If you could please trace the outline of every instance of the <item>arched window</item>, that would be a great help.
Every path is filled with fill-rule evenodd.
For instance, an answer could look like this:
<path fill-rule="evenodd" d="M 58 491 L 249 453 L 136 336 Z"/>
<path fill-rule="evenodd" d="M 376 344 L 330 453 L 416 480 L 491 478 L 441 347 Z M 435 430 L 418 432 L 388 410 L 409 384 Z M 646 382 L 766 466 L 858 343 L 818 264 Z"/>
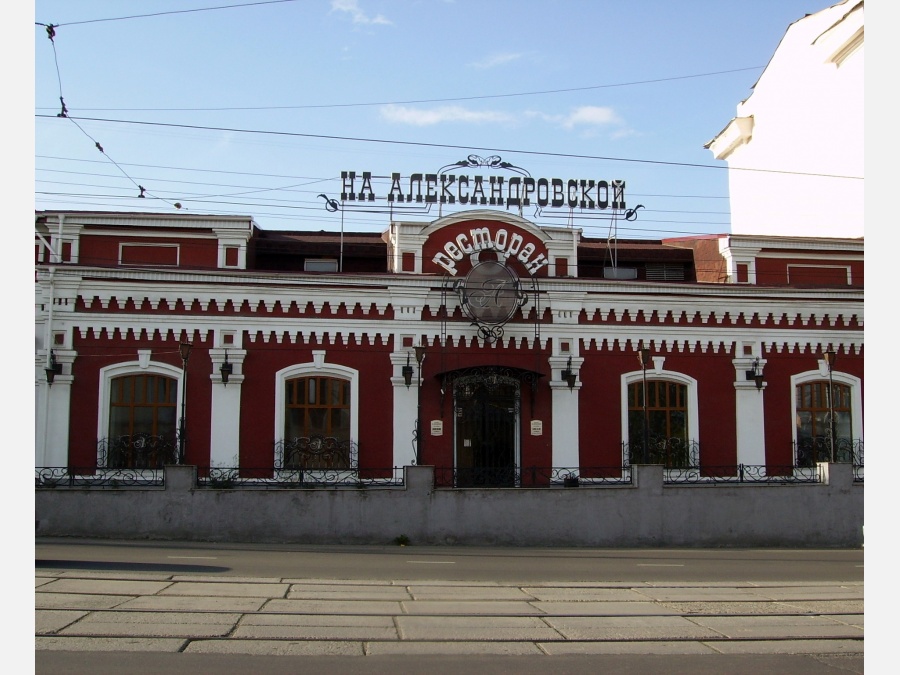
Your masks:
<path fill-rule="evenodd" d="M 699 459 L 693 456 L 689 439 L 688 388 L 686 384 L 667 380 L 647 379 L 647 387 L 648 457 L 650 462 L 662 464 L 668 468 L 682 468 L 696 465 Z M 644 455 L 644 381 L 636 381 L 628 385 L 628 444 L 631 462 L 642 462 Z"/>
<path fill-rule="evenodd" d="M 161 468 L 164 464 L 176 462 L 177 410 L 177 380 L 160 374 L 145 372 L 138 374 L 129 374 L 111 378 L 109 384 L 108 433 L 107 438 L 101 442 L 101 454 L 105 454 L 103 465 L 112 468 Z"/>
<path fill-rule="evenodd" d="M 332 437 L 342 441 L 349 441 L 351 436 L 350 399 L 350 382 L 344 379 L 327 376 L 311 376 L 290 379 L 285 382 L 285 416 L 284 439 L 317 435 Z"/>
<path fill-rule="evenodd" d="M 277 372 L 275 379 L 274 461 L 276 468 L 293 469 L 355 469 L 358 465 L 358 409 L 359 373 L 353 368 L 326 362 L 325 351 L 315 350 L 312 362 L 291 365 Z"/>
<path fill-rule="evenodd" d="M 852 413 L 852 388 L 848 385 L 835 382 L 833 386 L 833 401 L 829 397 L 830 382 L 826 380 L 804 382 L 796 386 L 796 420 L 797 466 L 811 466 L 818 462 L 832 461 L 831 446 L 832 409 L 834 414 L 834 462 L 851 462 L 854 444 Z"/>

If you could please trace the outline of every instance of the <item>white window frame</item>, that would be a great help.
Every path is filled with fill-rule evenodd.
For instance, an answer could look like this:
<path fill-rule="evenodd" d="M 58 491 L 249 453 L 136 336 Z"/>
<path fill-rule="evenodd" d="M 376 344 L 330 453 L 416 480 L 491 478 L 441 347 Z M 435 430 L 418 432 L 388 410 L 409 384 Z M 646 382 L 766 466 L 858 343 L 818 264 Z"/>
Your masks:
<path fill-rule="evenodd" d="M 697 386 L 697 379 L 675 371 L 652 368 L 647 368 L 647 380 L 666 380 L 687 386 L 688 441 L 699 442 L 699 412 Z M 625 373 L 621 376 L 621 437 L 630 444 L 631 440 L 628 434 L 628 388 L 630 384 L 643 383 L 643 370 L 638 370 Z M 625 452 L 623 447 L 622 459 L 625 464 Z"/>
<path fill-rule="evenodd" d="M 835 370 L 830 375 L 834 383 L 850 386 L 851 410 L 851 426 L 856 439 L 863 440 L 862 408 L 862 382 L 860 378 Z M 821 381 L 829 381 L 829 375 L 823 361 L 822 369 L 805 371 L 791 376 L 791 429 L 793 445 L 793 463 L 796 467 L 797 427 L 796 421 L 797 409 L 797 386 L 803 384 Z"/>
<path fill-rule="evenodd" d="M 101 467 L 101 454 L 98 440 L 109 437 L 109 411 L 111 395 L 111 383 L 114 378 L 130 375 L 155 374 L 175 379 L 177 388 L 176 405 L 176 411 L 181 411 L 183 369 L 179 367 L 160 362 L 150 361 L 142 366 L 142 361 L 130 361 L 103 367 L 99 371 L 99 401 L 97 435 L 98 444 L 97 453 L 98 467 Z M 176 412 L 176 421 L 181 413 Z"/>
<path fill-rule="evenodd" d="M 332 377 L 349 381 L 350 387 L 350 441 L 357 444 L 358 430 L 359 406 L 358 402 L 359 392 L 359 371 L 342 365 L 326 363 L 324 359 L 324 352 L 314 352 L 315 361 L 289 366 L 276 372 L 275 377 L 275 415 L 273 437 L 273 449 L 274 444 L 284 439 L 285 413 L 285 389 L 287 381 L 300 377 Z M 277 469 L 283 468 L 276 465 Z"/>

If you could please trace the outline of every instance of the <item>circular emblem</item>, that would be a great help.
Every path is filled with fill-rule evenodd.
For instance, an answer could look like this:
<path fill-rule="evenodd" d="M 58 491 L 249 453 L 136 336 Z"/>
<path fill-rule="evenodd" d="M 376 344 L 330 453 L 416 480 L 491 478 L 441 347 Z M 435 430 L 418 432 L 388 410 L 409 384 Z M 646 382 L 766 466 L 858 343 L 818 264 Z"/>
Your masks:
<path fill-rule="evenodd" d="M 514 271 L 498 261 L 483 261 L 474 266 L 460 285 L 462 306 L 471 319 L 479 324 L 489 326 L 502 325 L 512 318 L 516 310 L 526 302 L 527 296 L 521 291 L 518 277 Z"/>

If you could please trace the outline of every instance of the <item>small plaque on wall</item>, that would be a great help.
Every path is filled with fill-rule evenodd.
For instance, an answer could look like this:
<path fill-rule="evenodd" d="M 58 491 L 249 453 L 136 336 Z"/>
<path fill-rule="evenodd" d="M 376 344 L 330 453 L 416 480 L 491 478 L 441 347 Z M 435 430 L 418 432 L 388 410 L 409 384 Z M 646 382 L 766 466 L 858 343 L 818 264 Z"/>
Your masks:
<path fill-rule="evenodd" d="M 533 436 L 538 436 L 542 435 L 542 429 L 543 427 L 542 420 L 532 420 L 530 424 L 531 434 Z"/>
<path fill-rule="evenodd" d="M 431 436 L 442 436 L 443 432 L 443 420 L 431 420 Z"/>

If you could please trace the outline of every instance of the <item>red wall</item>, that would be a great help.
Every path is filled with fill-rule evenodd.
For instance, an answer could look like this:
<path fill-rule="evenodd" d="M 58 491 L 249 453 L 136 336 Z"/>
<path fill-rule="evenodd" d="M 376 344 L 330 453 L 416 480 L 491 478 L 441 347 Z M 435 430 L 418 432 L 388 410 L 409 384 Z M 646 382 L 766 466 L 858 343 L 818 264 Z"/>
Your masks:
<path fill-rule="evenodd" d="M 306 344 L 275 343 L 258 340 L 252 343 L 245 341 L 243 346 L 247 352 L 243 365 L 244 380 L 241 395 L 240 463 L 244 467 L 271 467 L 274 456 L 273 436 L 275 419 L 275 379 L 277 371 L 290 366 L 313 361 L 313 350 L 326 350 L 326 363 L 359 370 L 359 433 L 358 437 L 360 468 L 388 468 L 393 466 L 393 399 L 392 370 L 389 354 L 394 350 L 391 344 L 373 344 L 367 340 L 322 344 L 318 342 Z"/>
<path fill-rule="evenodd" d="M 179 238 L 175 232 L 171 236 L 149 237 L 130 237 L 125 233 L 118 237 L 89 235 L 89 233 L 83 233 L 80 238 L 79 249 L 79 261 L 81 265 L 114 266 L 119 262 L 119 243 L 142 244 L 179 244 L 179 267 L 198 268 L 218 268 L 218 243 L 216 239 Z M 152 255 L 153 249 L 148 247 L 148 255 Z M 165 262 L 169 263 L 167 254 Z"/>

